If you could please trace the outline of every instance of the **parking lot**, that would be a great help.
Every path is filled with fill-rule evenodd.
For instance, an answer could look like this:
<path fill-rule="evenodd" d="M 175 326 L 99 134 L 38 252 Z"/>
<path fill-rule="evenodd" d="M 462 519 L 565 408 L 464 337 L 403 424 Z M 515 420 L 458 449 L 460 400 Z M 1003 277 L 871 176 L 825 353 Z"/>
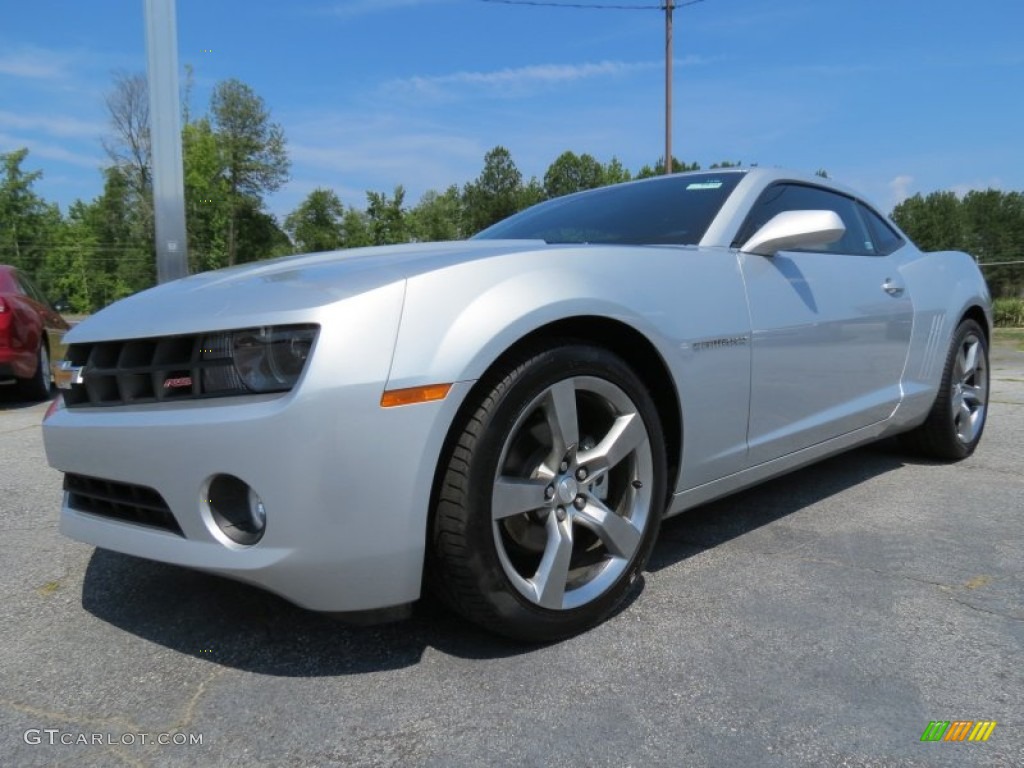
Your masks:
<path fill-rule="evenodd" d="M 39 425 L 46 406 L 22 404 L 0 390 L 0 764 L 14 766 L 198 765 L 281 766 L 535 765 L 540 766 L 1024 766 L 1024 351 L 1005 345 L 994 350 L 992 403 L 985 436 L 975 457 L 954 466 L 923 462 L 877 448 L 857 450 L 666 522 L 640 594 L 623 612 L 590 633 L 555 645 L 522 648 L 485 634 L 426 601 L 408 622 L 357 628 L 299 609 L 269 594 L 219 578 L 95 549 L 60 537 L 57 530 L 61 476 L 46 466 Z M 921 742 L 922 731 L 934 721 L 987 720 L 999 723 L 985 743 Z"/>

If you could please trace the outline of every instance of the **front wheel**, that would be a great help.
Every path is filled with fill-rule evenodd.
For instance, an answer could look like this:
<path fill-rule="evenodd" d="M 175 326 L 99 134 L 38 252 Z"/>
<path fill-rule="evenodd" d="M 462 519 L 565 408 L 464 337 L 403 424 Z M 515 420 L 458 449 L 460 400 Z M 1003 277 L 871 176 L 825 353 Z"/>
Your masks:
<path fill-rule="evenodd" d="M 986 420 L 989 391 L 989 368 L 988 345 L 984 331 L 976 321 L 968 319 L 962 322 L 955 332 L 946 360 L 939 392 L 927 420 L 920 426 L 903 437 L 903 443 L 920 454 L 942 460 L 960 460 L 972 454 L 980 441 Z"/>
<path fill-rule="evenodd" d="M 432 529 L 432 578 L 443 598 L 463 616 L 493 631 L 524 640 L 549 641 L 573 635 L 604 620 L 624 601 L 651 552 L 665 504 L 666 466 L 664 443 L 656 408 L 644 384 L 621 359 L 600 347 L 570 343 L 525 355 L 485 384 L 446 461 Z"/>

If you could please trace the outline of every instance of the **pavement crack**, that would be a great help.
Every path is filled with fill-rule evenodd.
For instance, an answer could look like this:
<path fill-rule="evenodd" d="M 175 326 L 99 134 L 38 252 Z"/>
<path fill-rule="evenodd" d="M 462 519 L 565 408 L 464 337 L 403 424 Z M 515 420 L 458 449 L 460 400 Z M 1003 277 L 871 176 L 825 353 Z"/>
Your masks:
<path fill-rule="evenodd" d="M 190 726 L 195 716 L 199 702 L 203 697 L 211 684 L 226 673 L 226 668 L 219 668 L 210 673 L 198 686 L 190 699 L 185 706 L 181 718 L 168 729 L 169 732 L 179 731 L 183 731 Z"/>
<path fill-rule="evenodd" d="M 37 429 L 42 426 L 39 424 L 31 424 L 26 426 L 5 430 L 0 430 L 0 435 L 14 434 L 15 433 L 33 429 Z"/>
<path fill-rule="evenodd" d="M 44 720 L 89 727 L 98 729 L 107 728 L 117 728 L 125 731 L 142 732 L 146 730 L 137 723 L 120 717 L 100 718 L 94 718 L 87 716 L 79 716 L 67 713 L 35 707 L 12 700 L 0 698 L 0 705 Z"/>
<path fill-rule="evenodd" d="M 1019 616 L 1009 613 L 1005 613 L 983 608 L 961 599 L 954 595 L 950 595 L 952 600 L 964 606 L 983 613 L 1007 619 L 1013 621 L 1024 622 L 1024 616 Z"/>

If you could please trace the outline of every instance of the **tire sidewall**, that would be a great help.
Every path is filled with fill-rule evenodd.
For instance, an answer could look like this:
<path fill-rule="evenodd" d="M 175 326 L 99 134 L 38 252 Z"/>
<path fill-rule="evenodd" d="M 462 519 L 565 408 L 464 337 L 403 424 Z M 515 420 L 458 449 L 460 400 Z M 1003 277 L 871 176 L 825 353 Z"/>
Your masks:
<path fill-rule="evenodd" d="M 953 454 L 960 458 L 965 458 L 973 453 L 982 438 L 987 420 L 991 386 L 991 370 L 989 364 L 989 353 L 987 337 L 979 324 L 971 319 L 966 319 L 958 326 L 949 349 L 940 390 L 933 412 L 933 418 L 942 422 L 943 438 Z M 963 442 L 958 436 L 952 412 L 953 383 L 953 375 L 959 350 L 967 336 L 972 333 L 980 340 L 986 374 L 986 401 L 984 418 L 977 434 L 973 440 L 968 443 Z"/>
<path fill-rule="evenodd" d="M 636 581 L 653 547 L 665 506 L 666 462 L 663 435 L 653 400 L 640 379 L 616 356 L 600 348 L 587 345 L 570 345 L 547 350 L 530 358 L 523 367 L 515 366 L 516 374 L 489 391 L 496 402 L 482 426 L 481 438 L 469 463 L 469 514 L 467 536 L 478 557 L 478 572 L 483 575 L 482 591 L 513 634 L 516 625 L 527 623 L 533 628 L 543 627 L 539 632 L 530 631 L 530 638 L 535 639 L 538 634 L 553 639 L 577 633 L 599 622 L 613 612 Z M 552 610 L 535 605 L 522 595 L 505 573 L 496 550 L 491 513 L 493 483 L 504 446 L 510 432 L 525 409 L 548 387 L 560 380 L 581 376 L 594 376 L 611 382 L 624 391 L 636 407 L 646 427 L 652 453 L 654 484 L 646 528 L 633 559 L 614 584 L 593 601 L 574 609 Z"/>

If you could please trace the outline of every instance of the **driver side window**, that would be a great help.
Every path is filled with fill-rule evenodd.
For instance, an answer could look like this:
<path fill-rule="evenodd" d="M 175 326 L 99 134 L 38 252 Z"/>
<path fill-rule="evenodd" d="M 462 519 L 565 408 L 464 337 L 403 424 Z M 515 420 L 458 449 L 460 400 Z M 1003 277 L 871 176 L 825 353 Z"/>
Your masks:
<path fill-rule="evenodd" d="M 844 196 L 816 187 L 792 183 L 775 184 L 765 190 L 753 207 L 737 238 L 737 247 L 741 246 L 766 223 L 776 215 L 783 212 L 802 210 L 827 210 L 835 212 L 845 224 L 846 232 L 841 239 L 824 247 L 812 249 L 816 252 L 827 252 L 857 255 L 878 255 L 863 220 L 857 211 L 855 201 Z"/>

